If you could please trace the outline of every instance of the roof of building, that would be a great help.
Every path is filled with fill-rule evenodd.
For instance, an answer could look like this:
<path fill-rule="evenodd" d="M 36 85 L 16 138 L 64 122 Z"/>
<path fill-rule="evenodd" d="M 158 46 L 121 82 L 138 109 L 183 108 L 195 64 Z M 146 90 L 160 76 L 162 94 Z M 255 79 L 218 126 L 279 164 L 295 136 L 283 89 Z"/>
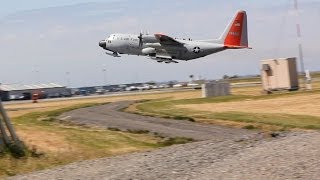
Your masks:
<path fill-rule="evenodd" d="M 2 84 L 0 85 L 0 89 L 3 91 L 11 91 L 28 90 L 42 89 L 53 88 L 59 88 L 66 87 L 55 83 L 49 83 L 47 84 L 40 84 L 26 85 L 12 84 L 8 85 Z"/>

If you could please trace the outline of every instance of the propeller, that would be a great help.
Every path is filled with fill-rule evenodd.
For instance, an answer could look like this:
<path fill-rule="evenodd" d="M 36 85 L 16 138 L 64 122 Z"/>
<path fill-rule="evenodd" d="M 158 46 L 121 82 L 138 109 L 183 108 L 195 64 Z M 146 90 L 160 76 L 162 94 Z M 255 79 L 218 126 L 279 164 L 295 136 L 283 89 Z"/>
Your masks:
<path fill-rule="evenodd" d="M 143 45 L 143 33 L 141 31 L 138 37 L 139 39 L 139 47 L 142 47 Z"/>

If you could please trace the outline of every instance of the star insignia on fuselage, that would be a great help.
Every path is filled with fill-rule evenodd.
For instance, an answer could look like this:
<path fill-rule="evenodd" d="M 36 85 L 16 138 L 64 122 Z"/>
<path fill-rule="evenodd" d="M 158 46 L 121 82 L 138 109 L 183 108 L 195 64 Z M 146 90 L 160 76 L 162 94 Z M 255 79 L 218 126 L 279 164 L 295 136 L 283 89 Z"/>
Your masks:
<path fill-rule="evenodd" d="M 195 53 L 199 53 L 200 51 L 200 47 L 196 46 L 198 47 L 194 47 L 193 52 Z"/>

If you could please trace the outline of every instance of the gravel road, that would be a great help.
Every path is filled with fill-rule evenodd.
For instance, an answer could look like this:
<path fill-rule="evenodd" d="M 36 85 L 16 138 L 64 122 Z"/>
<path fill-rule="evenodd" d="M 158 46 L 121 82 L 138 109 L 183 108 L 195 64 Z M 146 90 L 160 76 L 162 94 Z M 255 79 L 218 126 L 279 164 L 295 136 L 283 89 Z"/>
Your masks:
<path fill-rule="evenodd" d="M 135 128 L 141 129 L 141 127 L 157 132 L 158 127 L 162 134 L 170 136 L 186 136 L 203 141 L 186 144 L 167 147 L 147 152 L 135 153 L 113 157 L 85 161 L 73 163 L 68 165 L 9 178 L 10 179 L 41 179 L 45 180 L 52 179 L 118 179 L 122 180 L 137 179 L 149 180 L 160 179 L 183 179 L 181 180 L 194 179 L 320 179 L 320 132 L 294 132 L 282 133 L 275 138 L 266 138 L 263 134 L 259 132 L 197 124 L 192 122 L 168 120 L 159 118 L 145 117 L 115 111 L 128 105 L 129 102 L 113 103 L 102 106 L 83 109 L 74 111 L 64 114 L 60 118 L 66 118 L 77 123 L 104 127 Z"/>
<path fill-rule="evenodd" d="M 170 137 L 185 137 L 192 138 L 196 140 L 211 140 L 215 139 L 219 141 L 221 140 L 228 139 L 245 135 L 252 135 L 256 134 L 252 131 L 248 131 L 243 129 L 235 129 L 226 127 L 209 125 L 201 124 L 188 121 L 184 120 L 176 120 L 153 117 L 149 117 L 118 111 L 124 108 L 129 106 L 133 102 L 129 101 L 123 102 L 117 102 L 95 107 L 84 108 L 64 113 L 58 118 L 60 119 L 73 122 L 73 123 L 107 128 L 110 127 L 114 128 L 118 128 L 122 130 L 147 130 L 151 132 L 155 132 L 163 136 Z"/>

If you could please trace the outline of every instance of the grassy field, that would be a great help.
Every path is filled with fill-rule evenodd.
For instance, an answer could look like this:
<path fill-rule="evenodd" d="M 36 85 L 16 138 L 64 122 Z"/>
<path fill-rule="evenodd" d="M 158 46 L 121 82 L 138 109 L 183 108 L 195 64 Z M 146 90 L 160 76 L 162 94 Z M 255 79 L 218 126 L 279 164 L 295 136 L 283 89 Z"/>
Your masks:
<path fill-rule="evenodd" d="M 193 120 L 208 123 L 217 124 L 240 127 L 246 127 L 249 125 L 268 130 L 276 130 L 289 128 L 320 129 L 320 90 L 308 91 L 285 92 L 281 92 L 271 95 L 262 95 L 259 93 L 258 87 L 250 87 L 248 88 L 233 88 L 233 94 L 235 95 L 230 96 L 211 98 L 200 98 L 176 100 L 170 100 L 166 99 L 158 100 L 154 100 L 134 105 L 127 109 L 127 111 L 152 116 L 158 116 L 167 118 L 178 119 Z M 318 87 L 320 83 L 315 83 L 313 87 Z"/>
<path fill-rule="evenodd" d="M 62 124 L 54 120 L 56 116 L 63 112 L 78 108 L 117 101 L 130 100 L 139 100 L 142 102 L 129 107 L 127 111 L 149 115 L 183 120 L 198 121 L 208 123 L 219 124 L 251 129 L 254 128 L 275 128 L 279 129 L 295 127 L 314 129 L 319 129 L 320 120 L 318 115 L 319 103 L 319 90 L 308 92 L 303 92 L 277 93 L 273 95 L 261 95 L 261 86 L 254 87 L 232 88 L 232 96 L 206 99 L 201 98 L 201 90 L 192 90 L 184 92 L 163 93 L 132 95 L 112 97 L 101 97 L 85 99 L 76 99 L 64 101 L 40 101 L 37 103 L 9 104 L 5 105 L 16 129 L 19 137 L 25 142 L 29 149 L 27 157 L 20 159 L 16 159 L 7 154 L 0 156 L 0 179 L 9 175 L 13 175 L 47 168 L 70 163 L 76 161 L 116 155 L 138 151 L 142 151 L 161 147 L 177 143 L 184 143 L 190 141 L 185 139 L 170 139 L 166 141 L 158 137 L 147 134 L 140 134 L 118 131 L 109 129 L 97 129 L 71 125 L 73 124 Z M 260 110 L 258 105 L 262 103 L 269 104 L 270 110 L 279 109 L 284 111 L 282 112 L 271 111 L 273 113 L 266 113 Z M 285 108 L 276 108 L 274 102 L 282 102 L 282 104 L 290 104 L 284 112 Z M 316 89 L 320 89 L 320 83 L 316 83 L 313 85 Z M 213 111 L 214 108 L 219 109 L 219 111 Z M 303 106 L 303 102 L 308 106 Z"/>

